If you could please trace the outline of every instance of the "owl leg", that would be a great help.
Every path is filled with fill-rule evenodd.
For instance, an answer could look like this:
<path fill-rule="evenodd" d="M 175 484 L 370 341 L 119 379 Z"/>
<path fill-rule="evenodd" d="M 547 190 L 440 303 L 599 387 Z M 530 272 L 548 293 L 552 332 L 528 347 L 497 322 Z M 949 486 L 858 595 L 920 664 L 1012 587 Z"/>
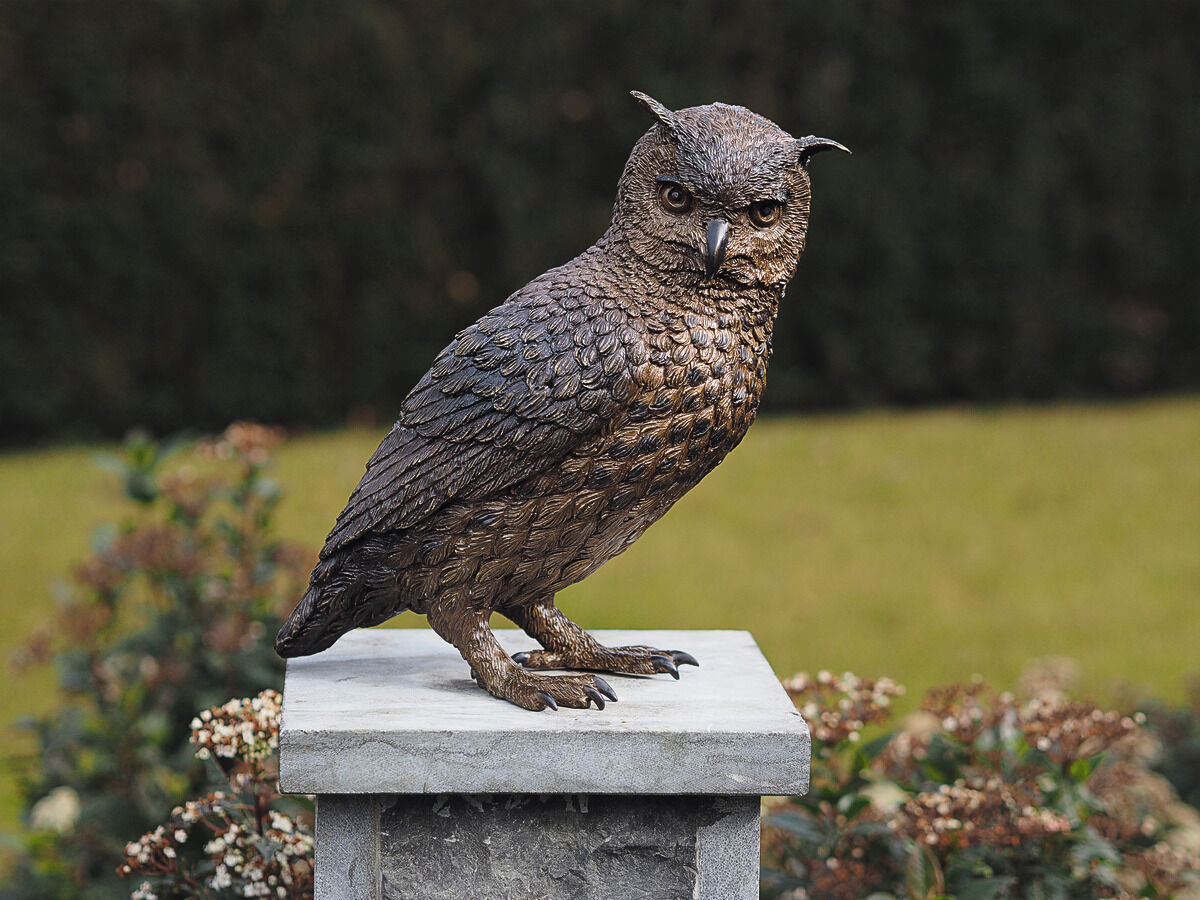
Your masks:
<path fill-rule="evenodd" d="M 471 676 L 479 685 L 493 695 L 530 710 L 556 709 L 560 706 L 586 708 L 592 703 L 603 710 L 606 700 L 615 700 L 616 696 L 606 682 L 597 676 L 556 676 L 536 675 L 516 664 L 501 647 L 489 627 L 489 612 L 463 608 L 453 603 L 433 603 L 427 613 L 428 621 L 435 632 L 456 648 L 471 667 Z"/>
<path fill-rule="evenodd" d="M 645 675 L 666 672 L 679 679 L 678 665 L 699 665 L 695 658 L 686 652 L 675 650 L 663 650 L 642 646 L 605 647 L 565 615 L 550 598 L 534 604 L 500 610 L 546 649 L 515 654 L 512 659 L 527 669 L 574 669 Z"/>

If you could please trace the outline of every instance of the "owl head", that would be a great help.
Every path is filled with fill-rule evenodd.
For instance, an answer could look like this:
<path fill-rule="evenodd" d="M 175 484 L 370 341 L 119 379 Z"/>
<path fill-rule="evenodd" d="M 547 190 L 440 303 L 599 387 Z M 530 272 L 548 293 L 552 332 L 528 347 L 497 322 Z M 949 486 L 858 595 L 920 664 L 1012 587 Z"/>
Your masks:
<path fill-rule="evenodd" d="M 810 197 L 808 162 L 813 154 L 827 149 L 847 149 L 835 141 L 814 137 L 794 138 L 769 120 L 741 107 L 717 103 L 674 111 L 636 90 L 632 95 L 656 117 L 655 125 L 636 143 L 619 182 L 613 222 L 638 257 L 647 264 L 699 284 L 783 289 L 794 273 L 805 243 Z"/>

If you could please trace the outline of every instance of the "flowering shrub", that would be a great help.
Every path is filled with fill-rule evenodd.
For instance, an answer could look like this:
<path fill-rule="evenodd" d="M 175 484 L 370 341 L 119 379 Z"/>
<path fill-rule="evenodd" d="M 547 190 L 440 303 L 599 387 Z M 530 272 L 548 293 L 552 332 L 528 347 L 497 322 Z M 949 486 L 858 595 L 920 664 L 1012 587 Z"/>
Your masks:
<path fill-rule="evenodd" d="M 764 832 L 763 896 L 788 900 L 884 898 L 987 900 L 991 898 L 1157 898 L 1195 896 L 1200 875 L 1200 812 L 1180 802 L 1168 781 L 1148 768 L 1160 748 L 1140 715 L 1125 716 L 1065 697 L 1058 678 L 1028 679 L 1037 694 L 1022 700 L 977 682 L 931 690 L 901 730 L 863 742 L 863 730 L 891 718 L 891 700 L 904 690 L 887 679 L 872 681 L 822 672 L 814 679 L 801 674 L 783 683 L 812 727 L 813 767 L 810 794 L 771 802 Z"/>
<path fill-rule="evenodd" d="M 70 590 L 53 622 L 28 641 L 23 664 L 55 664 L 65 701 L 60 711 L 29 724 L 37 739 L 38 754 L 22 766 L 27 832 L 21 852 L 0 890 L 3 898 L 128 898 L 130 888 L 114 872 L 123 857 L 124 838 L 161 823 L 164 811 L 203 791 L 209 776 L 184 739 L 195 710 L 282 683 L 282 666 L 269 641 L 303 584 L 310 556 L 274 538 L 270 525 L 281 492 L 267 476 L 271 450 L 281 437 L 277 430 L 239 422 L 218 438 L 192 446 L 161 445 L 140 437 L 129 440 L 122 458 L 105 458 L 134 507 L 120 522 L 100 528 L 93 540 L 94 552 L 76 569 Z"/>
<path fill-rule="evenodd" d="M 313 838 L 307 809 L 277 792 L 280 695 L 271 689 L 251 699 L 233 700 L 203 712 L 191 722 L 191 739 L 197 759 L 208 760 L 229 787 L 174 808 L 167 821 L 128 845 L 118 874 L 145 878 L 131 895 L 136 900 L 182 900 L 194 897 L 273 897 L 288 900 L 304 900 L 313 896 Z"/>

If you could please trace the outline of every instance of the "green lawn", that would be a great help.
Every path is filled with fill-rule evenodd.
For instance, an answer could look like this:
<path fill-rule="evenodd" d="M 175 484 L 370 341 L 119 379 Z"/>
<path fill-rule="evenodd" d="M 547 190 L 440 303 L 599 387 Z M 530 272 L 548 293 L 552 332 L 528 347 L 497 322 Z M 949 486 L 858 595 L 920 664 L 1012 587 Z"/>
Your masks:
<path fill-rule="evenodd" d="M 913 690 L 975 674 L 1008 684 L 1031 657 L 1068 654 L 1082 665 L 1085 688 L 1103 696 L 1123 681 L 1178 700 L 1185 675 L 1200 671 L 1200 397 L 1125 405 L 907 413 L 880 412 L 812 418 L 774 418 L 757 423 L 741 448 L 632 549 L 559 598 L 574 619 L 589 627 L 747 628 L 754 633 L 779 674 L 820 668 L 892 675 Z M 85 554 L 89 532 L 119 501 L 108 477 L 90 465 L 90 448 L 0 455 L 0 608 L 6 621 L 0 647 L 7 655 L 54 603 L 50 584 Z M 379 432 L 345 431 L 294 440 L 281 450 L 277 475 L 289 492 L 280 512 L 284 534 L 318 546 L 380 437 Z M 0 696 L 0 722 L 48 708 L 53 701 L 50 677 L 9 678 Z M 15 803 L 8 778 L 0 784 L 0 827 L 12 825 Z M 5 748 L 24 746 L 6 730 Z M 396 622 L 420 625 L 413 615 Z"/>

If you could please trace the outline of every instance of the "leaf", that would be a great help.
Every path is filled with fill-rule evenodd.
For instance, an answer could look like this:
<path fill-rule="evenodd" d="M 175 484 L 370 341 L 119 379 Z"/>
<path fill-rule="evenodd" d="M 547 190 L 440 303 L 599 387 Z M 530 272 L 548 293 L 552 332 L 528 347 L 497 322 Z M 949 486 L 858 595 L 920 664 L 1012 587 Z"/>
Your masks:
<path fill-rule="evenodd" d="M 864 765 L 874 761 L 887 747 L 895 736 L 895 732 L 890 732 L 873 739 L 862 746 L 858 751 L 864 762 Z"/>
<path fill-rule="evenodd" d="M 895 832 L 884 823 L 867 821 L 856 824 L 847 830 L 846 834 L 852 836 L 864 837 L 895 838 Z"/>
<path fill-rule="evenodd" d="M 1094 756 L 1075 760 L 1071 765 L 1069 769 L 1069 773 L 1074 780 L 1080 783 L 1086 782 L 1091 775 L 1095 770 L 1101 759 L 1101 755 L 1099 754 Z"/>
<path fill-rule="evenodd" d="M 94 466 L 124 481 L 129 472 L 129 466 L 122 458 L 112 453 L 96 453 L 91 456 L 91 460 Z"/>
<path fill-rule="evenodd" d="M 1045 876 L 1031 883 L 1027 896 L 1031 900 L 1067 900 L 1069 893 L 1069 882 L 1061 877 L 1050 875 Z"/>
<path fill-rule="evenodd" d="M 93 530 L 89 542 L 90 549 L 95 553 L 103 553 L 110 549 L 120 533 L 119 527 L 113 522 L 99 523 Z"/>
<path fill-rule="evenodd" d="M 760 869 L 760 888 L 762 897 L 771 900 L 790 890 L 804 886 L 803 882 L 791 874 L 775 869 L 764 867 Z"/>
<path fill-rule="evenodd" d="M 917 844 L 909 856 L 905 871 L 905 880 L 906 894 L 909 900 L 931 900 L 943 893 L 944 885 L 942 873 L 936 858 L 925 844 Z"/>
<path fill-rule="evenodd" d="M 934 733 L 930 739 L 924 768 L 941 781 L 945 783 L 950 783 L 957 777 L 961 756 L 960 747 L 939 733 Z"/>
<path fill-rule="evenodd" d="M 1121 856 L 1111 843 L 1100 836 L 1094 828 L 1088 827 L 1085 832 L 1085 836 L 1078 841 L 1071 849 L 1070 853 L 1072 861 L 1081 868 L 1087 869 L 1093 861 L 1100 860 L 1113 863 L 1120 863 Z"/>
<path fill-rule="evenodd" d="M 796 811 L 786 811 L 772 814 L 766 818 L 764 824 L 787 832 L 803 841 L 820 844 L 825 841 L 826 835 L 813 820 Z"/>
<path fill-rule="evenodd" d="M 990 900 L 1002 896 L 1006 889 L 1016 882 L 1015 877 L 1009 876 L 972 879 L 954 893 L 956 900 Z"/>
<path fill-rule="evenodd" d="M 860 793 L 849 793 L 842 796 L 837 803 L 838 812 L 844 815 L 848 819 L 852 819 L 865 809 L 872 805 L 869 797 Z"/>

